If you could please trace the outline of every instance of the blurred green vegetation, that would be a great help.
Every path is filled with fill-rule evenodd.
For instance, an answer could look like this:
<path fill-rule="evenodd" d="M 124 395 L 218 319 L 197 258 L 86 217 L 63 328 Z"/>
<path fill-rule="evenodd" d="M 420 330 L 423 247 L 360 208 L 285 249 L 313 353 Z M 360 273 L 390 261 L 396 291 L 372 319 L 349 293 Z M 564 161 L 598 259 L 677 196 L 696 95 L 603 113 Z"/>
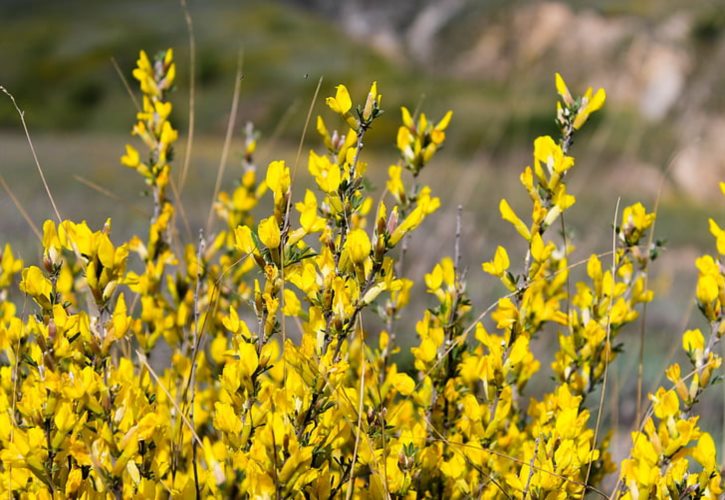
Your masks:
<path fill-rule="evenodd" d="M 100 132 L 121 132 L 127 129 L 133 113 L 125 90 L 110 60 L 114 58 L 128 79 L 139 50 L 155 51 L 168 47 L 175 48 L 179 65 L 175 120 L 182 132 L 187 126 L 186 102 L 188 89 L 188 39 L 182 8 L 176 0 L 107 2 L 76 0 L 60 3 L 50 0 L 38 0 L 30 7 L 24 2 L 0 2 L 0 17 L 4 20 L 0 43 L 0 81 L 14 94 L 35 130 L 92 130 Z M 443 92 L 430 92 L 437 84 L 433 81 L 424 81 L 418 73 L 391 63 L 368 47 L 351 41 L 327 20 L 288 6 L 262 1 L 216 0 L 212 2 L 190 2 L 197 47 L 197 118 L 200 132 L 218 133 L 224 129 L 232 92 L 238 50 L 243 51 L 243 79 L 240 116 L 255 121 L 262 130 L 271 130 L 291 106 L 302 114 L 320 76 L 324 76 L 327 89 L 339 81 L 353 81 L 352 91 L 366 92 L 366 78 L 379 80 L 391 102 L 400 102 L 403 93 L 416 99 L 425 92 L 441 101 Z M 12 107 L 0 106 L 0 128 L 17 127 L 17 117 Z"/>

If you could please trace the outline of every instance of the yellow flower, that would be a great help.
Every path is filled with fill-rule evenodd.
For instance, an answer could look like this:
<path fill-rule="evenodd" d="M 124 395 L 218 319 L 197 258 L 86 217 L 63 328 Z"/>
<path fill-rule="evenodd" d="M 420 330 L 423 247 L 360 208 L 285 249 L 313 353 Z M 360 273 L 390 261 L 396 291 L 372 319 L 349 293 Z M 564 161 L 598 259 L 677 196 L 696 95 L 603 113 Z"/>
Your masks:
<path fill-rule="evenodd" d="M 389 179 L 386 183 L 386 188 L 396 199 L 400 203 L 404 202 L 405 198 L 406 198 L 404 185 L 402 181 L 402 167 L 395 165 L 391 165 L 388 170 Z"/>
<path fill-rule="evenodd" d="M 546 172 L 550 177 L 557 173 L 557 178 L 571 168 L 574 164 L 574 158 L 564 155 L 560 146 L 549 136 L 540 136 L 534 142 L 534 157 L 537 173 L 541 172 L 541 163 L 546 167 Z M 548 188 L 552 189 L 556 186 L 552 185 Z"/>
<path fill-rule="evenodd" d="M 528 241 L 531 241 L 531 234 L 529 229 L 515 213 L 506 200 L 502 199 L 499 205 L 499 207 L 502 219 L 512 224 L 516 230 L 522 237 Z"/>
<path fill-rule="evenodd" d="M 23 261 L 14 257 L 10 244 L 6 243 L 3 249 L 0 253 L 0 289 L 8 287 L 11 283 L 14 275 L 22 270 Z"/>
<path fill-rule="evenodd" d="M 679 411 L 679 400 L 675 391 L 671 390 L 665 390 L 664 388 L 660 387 L 655 395 L 650 395 L 650 398 L 653 402 L 654 414 L 660 419 L 664 419 L 675 416 Z"/>
<path fill-rule="evenodd" d="M 498 246 L 495 253 L 493 260 L 482 264 L 483 271 L 498 277 L 502 277 L 508 269 L 510 264 L 508 254 L 505 248 L 501 246 Z"/>
<path fill-rule="evenodd" d="M 314 176 L 315 180 L 322 191 L 326 193 L 336 193 L 341 181 L 341 169 L 337 164 L 333 164 L 327 155 L 320 156 L 311 150 L 309 155 L 308 168 L 309 172 Z"/>
<path fill-rule="evenodd" d="M 326 220 L 318 215 L 318 203 L 317 199 L 312 191 L 306 190 L 304 200 L 305 201 L 296 203 L 295 208 L 300 212 L 300 225 L 306 233 L 312 233 L 321 231 L 326 226 Z M 290 245 L 295 242 L 290 241 Z"/>
<path fill-rule="evenodd" d="M 574 101 L 562 76 L 557 72 L 555 74 L 555 83 L 558 94 L 560 95 L 563 101 L 567 106 L 571 106 L 574 102 Z"/>
<path fill-rule="evenodd" d="M 696 446 L 692 451 L 692 455 L 703 467 L 707 471 L 714 469 L 717 465 L 716 456 L 717 456 L 714 442 L 710 434 L 705 432 L 700 437 Z"/>
<path fill-rule="evenodd" d="M 395 387 L 397 391 L 406 396 L 411 394 L 415 388 L 415 383 L 411 377 L 404 373 L 397 373 L 392 376 L 391 383 Z"/>
<path fill-rule="evenodd" d="M 585 93 L 578 101 L 573 98 L 564 80 L 559 73 L 555 73 L 555 85 L 563 103 L 569 111 L 575 113 L 572 123 L 573 128 L 577 130 L 586 122 L 590 114 L 600 109 L 604 104 L 606 100 L 606 92 L 602 89 L 597 90 L 595 94 L 590 86 Z"/>
<path fill-rule="evenodd" d="M 683 349 L 687 352 L 696 351 L 704 349 L 705 345 L 705 340 L 703 335 L 699 329 L 695 329 L 686 331 L 683 335 L 682 342 Z"/>
<path fill-rule="evenodd" d="M 326 104 L 336 113 L 343 115 L 348 113 L 352 106 L 352 102 L 348 91 L 345 85 L 339 84 L 336 88 L 336 93 L 335 97 L 328 97 L 326 100 Z"/>
<path fill-rule="evenodd" d="M 140 163 L 140 157 L 139 153 L 135 148 L 130 145 L 126 145 L 126 153 L 121 159 L 121 163 L 126 166 L 130 168 L 137 168 Z"/>
<path fill-rule="evenodd" d="M 46 307 L 50 305 L 50 296 L 52 292 L 52 284 L 45 276 L 38 266 L 31 266 L 22 270 L 22 279 L 19 285 L 21 291 L 29 295 L 37 301 L 42 307 Z"/>
<path fill-rule="evenodd" d="M 296 316 L 300 315 L 303 310 L 301 303 L 295 294 L 292 290 L 286 288 L 284 291 L 284 306 L 283 313 L 287 316 Z"/>
<path fill-rule="evenodd" d="M 250 377 L 256 370 L 259 365 L 259 359 L 255 348 L 252 344 L 245 342 L 240 342 L 238 349 L 238 353 L 240 358 L 239 361 L 240 372 L 246 377 Z"/>
<path fill-rule="evenodd" d="M 645 207 L 639 202 L 632 205 L 625 207 L 622 217 L 622 229 L 627 237 L 628 242 L 639 240 L 639 235 L 647 229 L 651 227 L 655 220 L 656 215 L 653 213 L 647 213 Z"/>
<path fill-rule="evenodd" d="M 709 226 L 711 234 L 716 238 L 716 242 L 718 253 L 725 256 L 725 230 L 721 229 L 717 223 L 713 219 L 709 219 Z"/>
<path fill-rule="evenodd" d="M 592 96 L 592 89 L 588 88 L 585 94 L 582 98 L 580 107 L 573 124 L 574 129 L 579 129 L 589 118 L 590 114 L 602 108 L 606 100 L 606 93 L 603 88 L 598 89 L 596 93 Z"/>
<path fill-rule="evenodd" d="M 353 263 L 357 265 L 363 264 L 369 256 L 371 251 L 371 242 L 366 232 L 361 229 L 353 229 L 350 233 L 345 244 L 349 256 Z"/>
<path fill-rule="evenodd" d="M 289 190 L 291 183 L 289 168 L 286 166 L 284 161 L 273 161 L 268 166 L 266 177 L 266 184 L 273 191 L 275 203 L 278 203 Z"/>
<path fill-rule="evenodd" d="M 709 304 L 715 301 L 719 296 L 719 290 L 717 280 L 713 275 L 705 275 L 698 278 L 696 289 L 696 297 L 701 304 Z"/>
<path fill-rule="evenodd" d="M 252 254 L 256 248 L 252 235 L 251 229 L 247 226 L 240 226 L 235 229 L 235 243 L 237 248 L 246 254 Z"/>
<path fill-rule="evenodd" d="M 274 216 L 272 216 L 260 221 L 258 229 L 259 238 L 266 247 L 270 249 L 275 249 L 279 247 L 281 239 L 281 235 L 278 222 Z"/>
<path fill-rule="evenodd" d="M 368 120 L 373 117 L 373 113 L 375 109 L 379 108 L 381 101 L 382 97 L 378 94 L 377 89 L 377 82 L 373 82 L 370 89 L 367 97 L 366 102 L 363 108 L 362 116 L 363 120 Z"/>
<path fill-rule="evenodd" d="M 239 417 L 235 413 L 233 408 L 230 404 L 222 402 L 216 402 L 214 405 L 215 410 L 214 415 L 214 426 L 217 430 L 230 433 L 236 435 L 240 433 L 242 429 L 242 423 Z"/>
<path fill-rule="evenodd" d="M 71 495 L 77 491 L 81 484 L 83 480 L 82 471 L 80 468 L 73 468 L 70 472 L 66 481 L 65 494 L 67 495 Z"/>
<path fill-rule="evenodd" d="M 389 242 L 391 246 L 395 246 L 407 233 L 415 229 L 421 224 L 425 217 L 438 209 L 440 205 L 440 199 L 436 197 L 430 197 L 430 188 L 424 187 L 420 193 L 418 203 L 416 207 L 391 234 Z"/>

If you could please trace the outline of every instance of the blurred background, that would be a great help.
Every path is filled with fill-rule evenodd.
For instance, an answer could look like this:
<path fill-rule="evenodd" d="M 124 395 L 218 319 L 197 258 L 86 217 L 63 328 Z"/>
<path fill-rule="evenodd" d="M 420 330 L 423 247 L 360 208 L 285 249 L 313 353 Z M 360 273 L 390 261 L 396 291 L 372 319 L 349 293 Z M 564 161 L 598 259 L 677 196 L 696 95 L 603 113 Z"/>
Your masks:
<path fill-rule="evenodd" d="M 318 78 L 323 77 L 321 96 L 332 95 L 336 83 L 347 83 L 355 100 L 362 101 L 372 80 L 378 81 L 386 112 L 368 136 L 365 152 L 374 186 L 382 190 L 389 164 L 395 162 L 394 135 L 400 120 L 399 107 L 420 108 L 436 120 L 451 108 L 454 112 L 445 149 L 421 176 L 443 200 L 443 208 L 427 221 L 411 245 L 407 275 L 418 280 L 443 255 L 453 253 L 456 205 L 463 206 L 463 260 L 469 268 L 469 289 L 479 312 L 502 292 L 494 279 L 483 275 L 479 264 L 491 258 L 497 244 L 507 244 L 514 260 L 524 254 L 513 229 L 499 218 L 498 201 L 504 196 L 523 213 L 528 206 L 517 177 L 530 160 L 534 137 L 554 132 L 554 71 L 561 72 L 575 95 L 590 86 L 606 88 L 607 104 L 577 136 L 572 153 L 578 161 L 568 180 L 578 201 L 566 219 L 577 249 L 572 262 L 611 248 L 612 221 L 617 203 L 642 202 L 651 210 L 660 194 L 656 236 L 667 244 L 654 265 L 650 283 L 657 295 L 646 316 L 646 389 L 653 389 L 686 327 L 704 326 L 692 309 L 696 255 L 715 248 L 706 223 L 709 216 L 725 225 L 725 212 L 717 181 L 725 179 L 725 5 L 722 0 L 635 0 L 542 2 L 518 0 L 345 0 L 273 1 L 189 0 L 197 51 L 196 137 L 183 202 L 194 228 L 206 220 L 228 120 L 238 53 L 244 54 L 240 107 L 224 184 L 230 190 L 239 173 L 243 125 L 251 120 L 262 133 L 257 163 L 283 158 L 292 163 Z M 115 242 L 144 229 L 151 204 L 139 176 L 119 164 L 134 119 L 134 108 L 113 62 L 129 80 L 139 50 L 156 51 L 174 47 L 178 72 L 172 119 L 181 133 L 175 164 L 181 166 L 189 113 L 189 42 L 183 10 L 177 0 L 106 2 L 87 0 L 0 0 L 0 83 L 12 93 L 23 110 L 39 157 L 63 216 L 100 227 L 107 217 L 113 217 Z M 38 226 L 52 214 L 12 101 L 0 93 L 0 174 Z M 623 440 L 633 417 L 639 326 L 619 337 L 628 353 L 615 363 L 611 417 L 621 422 Z M 39 244 L 6 192 L 0 191 L 0 244 L 10 241 L 27 262 L 38 261 Z M 716 388 L 705 402 L 704 427 L 722 437 L 722 388 Z M 428 302 L 420 285 L 413 308 L 400 323 L 404 342 L 415 342 L 414 320 Z M 549 336 L 536 345 L 546 359 L 553 343 Z M 312 126 L 305 140 L 306 149 L 320 145 Z M 320 97 L 314 110 L 330 117 Z M 551 383 L 542 375 L 538 389 Z M 616 436 L 613 451 L 624 446 Z"/>

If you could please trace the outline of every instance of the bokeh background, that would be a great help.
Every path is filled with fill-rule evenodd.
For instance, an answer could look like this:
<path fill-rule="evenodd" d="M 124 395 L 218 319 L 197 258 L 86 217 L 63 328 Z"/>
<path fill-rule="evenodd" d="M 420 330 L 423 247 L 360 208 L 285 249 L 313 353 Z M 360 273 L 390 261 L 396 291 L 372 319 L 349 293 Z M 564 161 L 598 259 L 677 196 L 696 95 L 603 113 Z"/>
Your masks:
<path fill-rule="evenodd" d="M 425 110 L 434 119 L 454 110 L 446 148 L 422 176 L 443 200 L 443 209 L 428 220 L 411 245 L 406 274 L 417 280 L 443 255 L 453 253 L 456 206 L 463 206 L 463 260 L 469 268 L 469 290 L 480 312 L 502 291 L 493 279 L 482 274 L 480 263 L 491 258 L 497 244 L 505 244 L 521 257 L 523 250 L 510 226 L 499 219 L 498 202 L 503 196 L 522 209 L 527 205 L 517 175 L 530 160 L 533 138 L 554 132 L 554 72 L 559 70 L 575 93 L 591 86 L 607 89 L 607 104 L 577 137 L 572 153 L 578 160 L 568 182 L 579 200 L 566 219 L 577 249 L 572 262 L 611 248 L 612 223 L 618 198 L 622 205 L 639 200 L 652 210 L 659 195 L 656 237 L 667 244 L 654 265 L 650 283 L 658 296 L 646 314 L 645 387 L 651 389 L 670 360 L 684 327 L 702 326 L 693 310 L 694 257 L 714 247 L 706 225 L 709 216 L 725 224 L 725 212 L 717 181 L 725 179 L 725 3 L 721 0 L 635 0 L 546 2 L 517 0 L 347 0 L 273 1 L 188 0 L 196 44 L 196 132 L 188 182 L 181 198 L 193 228 L 205 224 L 228 120 L 238 56 L 243 58 L 240 107 L 224 182 L 228 189 L 239 174 L 243 124 L 251 120 L 262 133 L 258 161 L 261 166 L 276 158 L 292 162 L 318 78 L 323 77 L 322 96 L 331 95 L 335 84 L 343 82 L 362 100 L 372 80 L 378 81 L 386 112 L 369 135 L 365 152 L 374 186 L 383 187 L 388 164 L 395 162 L 394 140 L 401 105 Z M 0 83 L 13 93 L 25 116 L 40 161 L 64 218 L 85 219 L 96 228 L 112 217 L 114 241 L 144 229 L 151 203 L 138 176 L 118 164 L 134 118 L 134 108 L 113 62 L 128 79 L 139 51 L 175 48 L 178 70 L 173 119 L 183 135 L 189 127 L 189 39 L 183 10 L 177 0 L 102 2 L 91 0 L 0 0 Z M 0 93 L 0 174 L 38 226 L 52 214 L 17 114 L 9 99 Z M 639 326 L 621 337 L 627 354 L 614 364 L 607 415 L 618 420 L 622 432 L 614 438 L 614 454 L 625 447 L 633 413 Z M 10 241 L 28 263 L 39 259 L 39 244 L 7 193 L 0 190 L 0 244 Z M 723 439 L 723 388 L 716 388 L 703 403 L 705 427 Z M 420 285 L 411 311 L 401 320 L 403 343 L 415 342 L 415 317 L 428 303 Z M 555 332 L 548 332 L 536 344 L 543 358 L 550 357 Z M 320 146 L 312 126 L 305 139 L 305 148 Z M 548 385 L 545 365 L 532 390 Z M 177 147 L 177 167 L 183 163 L 183 136 Z M 326 113 L 321 97 L 314 111 Z"/>

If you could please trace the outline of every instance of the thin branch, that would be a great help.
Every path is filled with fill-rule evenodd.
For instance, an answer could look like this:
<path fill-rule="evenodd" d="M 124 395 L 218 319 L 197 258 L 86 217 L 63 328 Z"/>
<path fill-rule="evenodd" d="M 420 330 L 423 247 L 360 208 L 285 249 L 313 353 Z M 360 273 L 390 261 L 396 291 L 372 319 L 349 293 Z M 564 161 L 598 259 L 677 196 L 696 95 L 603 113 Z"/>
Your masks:
<path fill-rule="evenodd" d="M 31 150 L 32 155 L 43 184 L 57 219 L 58 223 L 62 222 L 62 218 L 52 195 L 39 161 L 28 130 L 23 111 L 18 106 L 14 97 L 4 86 L 0 85 L 0 90 L 10 98 L 21 120 L 22 125 Z"/>
<path fill-rule="evenodd" d="M 537 457 L 538 450 L 540 443 L 540 436 L 538 436 L 535 441 L 535 445 L 533 454 L 529 464 L 529 472 L 523 493 L 523 499 L 525 500 L 529 494 L 530 486 L 534 475 L 535 469 L 534 470 L 536 455 Z"/>
<path fill-rule="evenodd" d="M 42 241 L 42 234 L 38 227 L 33 221 L 18 199 L 17 199 L 2 175 L 0 175 L 0 184 L 13 202 L 19 212 L 23 218 L 28 224 L 33 232 L 40 241 Z"/>

